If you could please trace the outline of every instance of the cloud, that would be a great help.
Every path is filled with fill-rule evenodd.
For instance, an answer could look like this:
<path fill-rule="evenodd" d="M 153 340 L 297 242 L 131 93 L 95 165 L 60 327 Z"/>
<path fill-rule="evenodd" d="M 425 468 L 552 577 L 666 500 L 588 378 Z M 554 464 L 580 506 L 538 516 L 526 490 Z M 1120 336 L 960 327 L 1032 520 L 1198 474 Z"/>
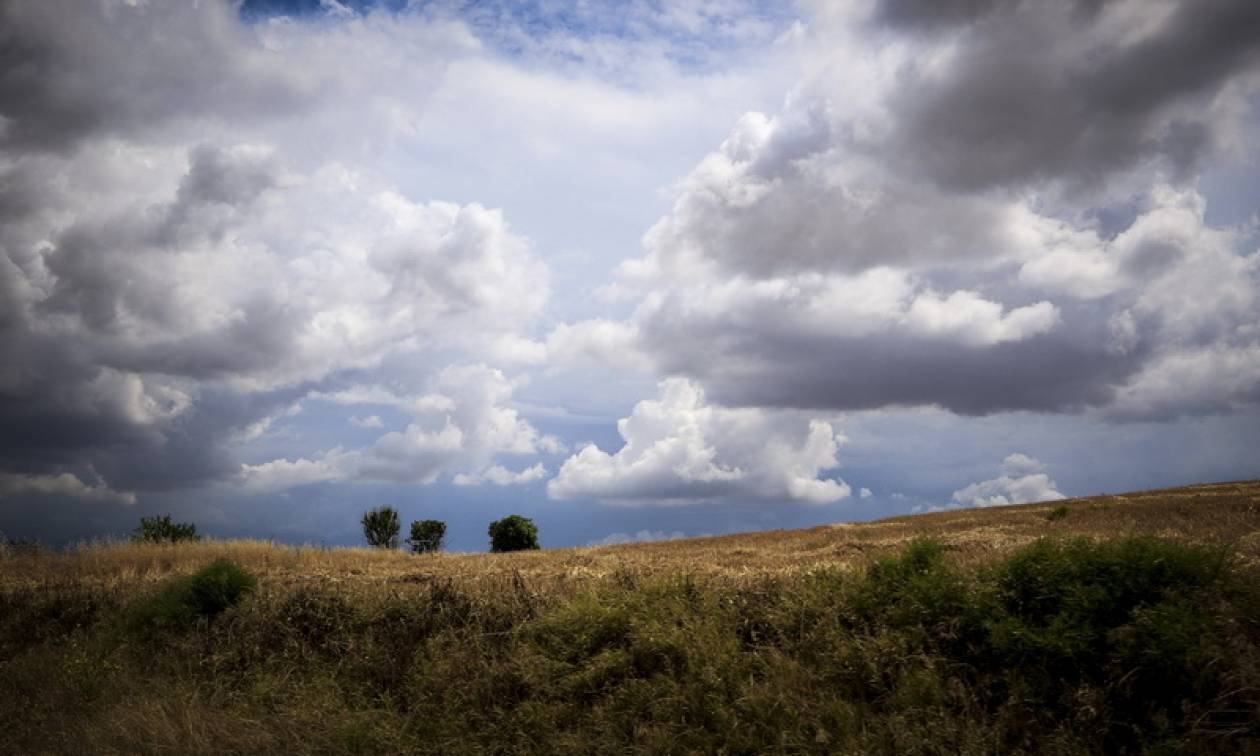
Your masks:
<path fill-rule="evenodd" d="M 631 323 L 600 318 L 559 324 L 548 335 L 545 343 L 547 360 L 553 364 L 571 364 L 585 361 L 626 370 L 646 371 L 651 369 L 651 363 L 640 347 L 638 329 Z"/>
<path fill-rule="evenodd" d="M 79 477 L 69 473 L 64 473 L 53 475 L 28 475 L 0 472 L 0 499 L 23 494 L 55 495 L 71 497 L 85 501 L 124 505 L 128 506 L 136 504 L 136 497 L 134 493 L 116 491 L 101 483 L 91 484 L 84 483 Z"/>
<path fill-rule="evenodd" d="M 661 180 L 641 156 L 682 164 L 675 125 L 724 120 L 733 94 L 772 85 L 726 68 L 734 61 L 755 69 L 768 55 L 743 52 L 776 36 L 776 19 L 745 2 L 713 9 L 602 6 L 580 12 L 591 23 L 564 32 L 515 7 L 356 12 L 270 18 L 223 0 L 189 4 L 50 1 L 0 4 L 0 46 L 8 52 L 0 87 L 0 348 L 23 359 L 0 367 L 0 469 L 50 475 L 71 464 L 92 464 L 111 485 L 153 491 L 226 479 L 239 470 L 239 444 L 257 439 L 286 406 L 310 391 L 334 391 L 388 364 L 394 373 L 429 375 L 456 361 L 541 365 L 548 353 L 535 328 L 551 299 L 551 275 L 528 239 L 482 196 L 513 200 L 536 215 L 533 227 L 568 229 L 591 213 L 547 196 L 592 171 L 617 178 L 591 196 L 592 205 L 646 186 L 644 205 Z M 567 346 L 555 341 L 557 359 L 579 359 L 592 341 L 579 335 Z M 514 191 L 503 176 L 535 175 L 540 187 Z M 558 450 L 561 442 L 544 438 L 541 449 Z M 633 37 L 596 32 L 611 25 Z M 553 21 L 571 16 L 536 8 Z"/>
<path fill-rule="evenodd" d="M 585 545 L 590 546 L 599 546 L 679 540 L 688 537 L 684 532 L 675 530 L 668 532 L 661 530 L 650 530 L 645 529 L 632 533 L 616 532 L 599 539 L 590 541 Z"/>
<path fill-rule="evenodd" d="M 0 112 L 6 127 L 0 135 L 0 149 L 55 150 L 72 148 L 76 141 L 104 134 L 153 132 L 172 119 L 250 117 L 284 114 L 308 105 L 315 94 L 313 83 L 300 68 L 287 66 L 272 52 L 247 42 L 248 31 L 237 22 L 232 5 L 226 2 L 162 3 L 75 2 L 71 0 L 50 0 L 37 3 L 7 2 L 0 6 L 0 47 L 6 50 L 6 74 L 0 78 Z M 172 34 L 153 34 L 159 28 Z"/>
<path fill-rule="evenodd" d="M 284 490 L 295 487 L 317 483 L 342 481 L 352 477 L 360 463 L 361 454 L 336 449 L 324 453 L 315 459 L 274 460 L 257 464 L 241 466 L 241 481 L 243 489 L 252 493 L 264 493 Z"/>
<path fill-rule="evenodd" d="M 483 483 L 491 483 L 498 486 L 521 485 L 540 480 L 546 477 L 547 473 L 546 467 L 540 462 L 530 467 L 519 471 L 512 471 L 500 465 L 493 465 L 481 471 L 474 473 L 459 473 L 451 480 L 455 485 L 464 486 L 479 485 Z"/>
<path fill-rule="evenodd" d="M 0 441 L 10 462 L 74 453 L 85 456 L 109 481 L 120 467 L 142 475 L 139 459 L 165 453 L 172 478 L 218 477 L 229 469 L 215 457 L 222 447 L 314 385 L 347 370 L 370 369 L 389 356 L 456 350 L 474 357 L 494 334 L 511 335 L 529 327 L 548 299 L 547 270 L 531 256 L 528 242 L 510 231 L 499 212 L 476 205 L 409 201 L 379 181 L 333 165 L 305 175 L 283 169 L 267 148 L 200 146 L 184 155 L 136 147 L 134 158 L 150 161 L 169 179 L 164 188 L 111 208 L 111 200 L 90 203 L 80 173 L 122 170 L 122 165 L 94 165 L 89 157 L 60 165 L 66 180 L 83 191 L 66 197 L 58 212 L 24 216 L 0 233 L 6 254 L 0 268 L 0 287 L 11 293 L 0 329 L 0 345 L 28 358 L 0 373 L 7 430 Z M 147 488 L 159 483 L 134 477 L 119 484 Z M 208 412 L 222 401 L 233 405 L 233 412 Z M 179 462 L 168 453 L 176 448 L 190 458 Z"/>
<path fill-rule="evenodd" d="M 869 499 L 874 495 L 870 488 L 862 487 L 859 495 L 861 499 Z"/>
<path fill-rule="evenodd" d="M 893 125 L 880 152 L 945 187 L 965 191 L 1049 181 L 1076 187 L 1104 184 L 1112 174 L 1150 164 L 1175 174 L 1187 174 L 1225 135 L 1219 109 L 1241 93 L 1228 91 L 1230 86 L 1246 79 L 1260 59 L 1260 42 L 1242 30 L 1260 24 L 1260 9 L 1246 0 L 1151 3 L 1133 0 L 1112 2 L 951 3 L 926 11 L 927 3 L 889 2 L 877 4 L 878 17 L 897 26 L 922 28 L 947 20 L 953 28 L 948 35 L 919 37 L 918 59 L 899 70 L 899 87 L 887 102 Z M 950 12 L 966 4 L 970 12 Z"/>
<path fill-rule="evenodd" d="M 267 492 L 320 482 L 378 482 L 425 485 L 435 483 L 441 475 L 450 474 L 456 486 L 478 485 L 486 482 L 501 486 L 525 484 L 545 477 L 546 469 L 542 462 L 516 472 L 492 461 L 500 455 L 529 455 L 560 450 L 560 440 L 541 433 L 509 405 L 515 385 L 499 370 L 480 365 L 452 365 L 443 369 L 432 381 L 427 392 L 415 397 L 399 396 L 378 387 L 365 387 L 311 397 L 346 404 L 389 405 L 410 410 L 411 420 L 403 430 L 384 433 L 366 448 L 346 450 L 338 447 L 308 458 L 282 459 L 240 466 L 238 481 L 249 492 Z"/>
<path fill-rule="evenodd" d="M 729 409 L 707 403 L 699 387 L 685 379 L 668 379 L 660 384 L 660 398 L 640 401 L 629 416 L 617 422 L 625 446 L 611 455 L 591 443 L 565 461 L 547 489 L 554 499 L 591 498 L 622 504 L 678 504 L 695 501 L 728 500 L 793 501 L 820 504 L 834 502 L 849 496 L 851 488 L 839 479 L 819 478 L 820 472 L 837 467 L 838 436 L 830 423 L 788 415 L 778 416 L 755 409 Z"/>
<path fill-rule="evenodd" d="M 621 330 L 659 373 L 688 376 L 724 405 L 846 410 L 930 404 L 968 415 L 1020 410 L 1093 414 L 1117 421 L 1235 410 L 1256 403 L 1250 353 L 1258 344 L 1260 257 L 1242 229 L 1212 227 L 1195 181 L 1200 166 L 1238 150 L 1260 81 L 1260 45 L 1233 26 L 1257 14 L 1252 3 L 1212 0 L 1200 21 L 1196 3 L 1169 2 L 1155 15 L 1139 2 L 1063 2 L 874 3 L 871 15 L 819 6 L 804 43 L 817 62 L 777 115 L 751 112 L 679 183 L 672 207 L 644 236 L 645 254 L 618 267 L 621 287 L 639 292 L 638 307 Z M 1234 372 L 1189 383 L 1177 397 L 1174 375 L 1211 355 Z M 1177 51 L 1199 55 L 1192 69 L 1154 81 L 1146 75 Z"/>
<path fill-rule="evenodd" d="M 0 350 L 14 357 L 0 364 L 0 474 L 62 487 L 56 495 L 26 485 L 5 500 L 12 512 L 48 495 L 61 511 L 30 505 L 28 519 L 88 526 L 77 500 L 131 491 L 150 507 L 205 486 L 191 501 L 276 490 L 319 483 L 516 485 L 539 481 L 559 466 L 553 490 L 620 502 L 828 500 L 848 487 L 830 479 L 836 412 L 865 409 L 895 425 L 887 408 L 932 406 L 989 420 L 942 419 L 941 438 L 961 428 L 1051 422 L 1185 421 L 1168 435 L 1207 433 L 1199 414 L 1252 415 L 1260 404 L 1260 262 L 1253 225 L 1223 226 L 1222 206 L 1249 207 L 1259 85 L 1254 4 L 1243 0 L 982 0 L 767 3 L 595 3 L 325 4 L 306 13 L 269 4 L 0 0 Z M 565 438 L 592 438 L 610 418 L 645 419 L 625 397 L 667 401 L 650 387 L 663 377 L 683 381 L 702 398 L 615 449 L 569 451 Z M 746 449 L 727 428 L 761 434 Z M 1236 463 L 1192 467 L 1233 475 Z M 917 502 L 930 485 L 907 480 Z M 537 497 L 541 485 L 500 494 Z"/>
<path fill-rule="evenodd" d="M 971 484 L 953 492 L 951 499 L 955 505 L 977 507 L 999 506 L 1061 500 L 1068 498 L 1058 491 L 1055 483 L 1043 470 L 1043 466 L 1039 461 L 1021 453 L 1013 453 L 1003 460 L 1000 477 Z"/>

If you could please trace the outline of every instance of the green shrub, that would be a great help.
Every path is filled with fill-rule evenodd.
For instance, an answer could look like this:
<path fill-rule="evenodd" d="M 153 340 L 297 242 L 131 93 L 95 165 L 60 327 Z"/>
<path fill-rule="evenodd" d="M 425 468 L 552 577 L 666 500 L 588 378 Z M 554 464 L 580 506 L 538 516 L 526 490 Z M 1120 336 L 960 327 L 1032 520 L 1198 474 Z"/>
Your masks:
<path fill-rule="evenodd" d="M 518 515 L 510 515 L 500 520 L 494 521 L 489 525 L 488 532 L 491 542 L 491 552 L 499 552 L 539 549 L 537 528 L 531 519 Z"/>
<path fill-rule="evenodd" d="M 1002 562 L 991 574 L 993 597 L 986 654 L 976 661 L 997 670 L 1039 716 L 1064 720 L 1078 714 L 1081 690 L 1095 691 L 1113 724 L 1099 728 L 1102 749 L 1109 752 L 1141 750 L 1157 740 L 1170 738 L 1190 724 L 1186 701 L 1210 701 L 1222 694 L 1224 664 L 1213 669 L 1207 660 L 1222 656 L 1209 648 L 1221 634 L 1214 626 L 1228 562 L 1223 551 L 1144 536 L 1110 541 L 1039 541 Z M 1144 731 L 1131 725 L 1135 722 L 1164 723 L 1158 728 Z"/>
<path fill-rule="evenodd" d="M 1065 541 L 1041 540 L 1020 551 L 999 566 L 995 579 L 1002 607 L 1008 614 L 1033 627 L 1047 627 L 1056 623 L 1110 627 L 1127 620 L 1135 608 L 1159 601 L 1170 594 L 1192 590 L 1216 581 L 1227 565 L 1224 551 L 1147 537 L 1138 537 L 1097 543 L 1084 538 Z"/>
<path fill-rule="evenodd" d="M 368 544 L 373 547 L 387 549 L 397 548 L 401 526 L 398 512 L 391 507 L 382 506 L 368 511 L 363 514 L 361 521 L 365 538 Z"/>
<path fill-rule="evenodd" d="M 1068 515 L 1068 507 L 1060 505 L 1047 512 L 1045 518 L 1047 521 L 1054 522 L 1062 520 Z"/>
<path fill-rule="evenodd" d="M 446 523 L 437 520 L 427 519 L 412 522 L 410 528 L 410 537 L 406 540 L 414 553 L 428 553 L 442 550 L 444 538 L 446 531 Z"/>
<path fill-rule="evenodd" d="M 859 619 L 868 624 L 888 626 L 917 633 L 927 633 L 941 640 L 955 638 L 962 630 L 974 631 L 970 616 L 976 610 L 965 577 L 949 567 L 944 561 L 945 547 L 934 539 L 921 537 L 910 541 L 901 554 L 879 559 L 870 568 L 867 579 L 857 590 L 851 601 Z"/>
<path fill-rule="evenodd" d="M 190 576 L 173 581 L 155 595 L 139 604 L 135 609 L 134 618 L 137 625 L 147 628 L 185 630 L 202 621 L 209 621 L 237 603 L 257 586 L 256 578 L 246 570 L 230 561 L 221 559 Z"/>
<path fill-rule="evenodd" d="M 133 532 L 133 540 L 137 542 L 158 543 L 199 542 L 201 537 L 196 533 L 196 526 L 192 523 L 176 523 L 172 522 L 170 513 L 162 516 L 142 517 L 139 525 Z"/>

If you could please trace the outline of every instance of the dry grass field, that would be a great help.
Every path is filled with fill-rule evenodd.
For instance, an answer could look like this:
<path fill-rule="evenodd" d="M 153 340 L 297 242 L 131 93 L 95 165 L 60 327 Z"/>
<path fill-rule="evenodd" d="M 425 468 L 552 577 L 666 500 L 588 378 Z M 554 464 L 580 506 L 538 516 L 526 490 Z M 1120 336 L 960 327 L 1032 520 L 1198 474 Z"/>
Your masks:
<path fill-rule="evenodd" d="M 263 541 L 211 541 L 176 546 L 111 542 L 84 544 L 70 551 L 16 554 L 3 563 L 0 585 L 11 586 L 72 582 L 132 591 L 177 574 L 187 574 L 215 559 L 228 558 L 248 568 L 270 587 L 325 584 L 344 590 L 422 583 L 435 578 L 450 578 L 472 591 L 484 583 L 496 587 L 517 574 L 535 587 L 561 588 L 629 574 L 641 577 L 682 572 L 731 578 L 786 574 L 823 567 L 860 568 L 874 557 L 895 552 L 913 537 L 928 536 L 942 541 L 955 563 L 983 563 L 1046 536 L 1086 536 L 1095 538 L 1145 535 L 1229 546 L 1246 563 L 1260 564 L 1260 481 L 1244 481 L 1074 499 L 1068 501 L 982 509 L 963 509 L 886 519 L 872 522 L 647 543 L 496 554 L 439 554 L 419 556 L 367 548 L 328 548 L 278 545 Z M 1047 514 L 1062 506 L 1067 512 L 1061 519 L 1047 520 Z"/>
<path fill-rule="evenodd" d="M 429 753 L 751 753 L 1260 752 L 1260 597 L 1260 481 L 1215 484 L 1002 508 L 957 510 L 864 523 L 643 544 L 500 554 L 411 555 L 367 549 L 285 546 L 259 541 L 205 542 L 185 545 L 87 544 L 65 551 L 11 550 L 0 555 L 0 753 L 424 752 Z M 225 558 L 257 579 L 242 599 L 184 624 L 163 620 L 166 600 L 196 581 L 193 574 Z"/>

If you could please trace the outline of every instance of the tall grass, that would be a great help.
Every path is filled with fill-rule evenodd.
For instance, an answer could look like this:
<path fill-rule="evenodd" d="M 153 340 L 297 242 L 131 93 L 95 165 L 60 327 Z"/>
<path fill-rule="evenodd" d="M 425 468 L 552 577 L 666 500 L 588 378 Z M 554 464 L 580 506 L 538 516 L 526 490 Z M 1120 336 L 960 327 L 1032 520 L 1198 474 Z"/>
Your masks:
<path fill-rule="evenodd" d="M 953 513 L 868 524 L 634 546 L 485 555 L 425 555 L 223 541 L 183 545 L 87 544 L 65 553 L 39 549 L 0 555 L 0 753 L 367 753 L 1232 753 L 1260 751 L 1260 517 L 1256 484 L 1234 484 L 1065 502 L 1069 515 L 1048 523 L 1046 505 Z M 256 584 L 218 565 L 228 559 L 256 578 Z"/>
<path fill-rule="evenodd" d="M 858 571 L 829 568 L 735 580 L 701 573 L 630 574 L 560 590 L 541 590 L 517 573 L 492 577 L 474 590 L 442 576 L 396 583 L 379 592 L 354 591 L 333 583 L 267 585 L 198 603 L 190 585 L 245 585 L 220 564 L 130 597 L 100 584 L 64 584 L 54 589 L 6 590 L 0 598 L 0 750 L 7 752 L 209 752 L 794 753 L 1074 753 L 1175 751 L 1225 753 L 1260 747 L 1260 597 L 1254 575 L 1219 548 L 1140 537 L 1114 540 L 1043 540 L 984 566 L 953 565 L 944 543 L 922 538 Z M 164 633 L 141 632 L 129 616 L 176 617 Z"/>

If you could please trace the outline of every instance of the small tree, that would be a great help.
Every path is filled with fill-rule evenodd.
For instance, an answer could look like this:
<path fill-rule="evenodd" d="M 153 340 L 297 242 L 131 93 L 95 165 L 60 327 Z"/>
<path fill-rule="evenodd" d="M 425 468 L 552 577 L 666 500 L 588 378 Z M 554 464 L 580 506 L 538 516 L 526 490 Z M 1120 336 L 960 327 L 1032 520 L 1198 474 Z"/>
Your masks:
<path fill-rule="evenodd" d="M 133 532 L 132 539 L 137 542 L 159 543 L 198 542 L 201 538 L 196 532 L 196 526 L 192 523 L 176 523 L 172 522 L 170 513 L 163 516 L 142 517 L 139 525 Z"/>
<path fill-rule="evenodd" d="M 505 552 L 523 550 L 539 549 L 537 528 L 531 519 L 518 515 L 510 515 L 502 519 L 491 523 L 488 530 L 491 541 L 491 552 Z"/>
<path fill-rule="evenodd" d="M 423 553 L 436 552 L 442 550 L 447 525 L 442 521 L 427 519 L 412 522 L 410 526 L 410 537 L 406 540 L 414 553 Z"/>
<path fill-rule="evenodd" d="M 398 512 L 391 507 L 383 506 L 365 512 L 361 520 L 365 538 L 370 546 L 378 548 L 389 549 L 397 548 L 401 526 Z"/>

